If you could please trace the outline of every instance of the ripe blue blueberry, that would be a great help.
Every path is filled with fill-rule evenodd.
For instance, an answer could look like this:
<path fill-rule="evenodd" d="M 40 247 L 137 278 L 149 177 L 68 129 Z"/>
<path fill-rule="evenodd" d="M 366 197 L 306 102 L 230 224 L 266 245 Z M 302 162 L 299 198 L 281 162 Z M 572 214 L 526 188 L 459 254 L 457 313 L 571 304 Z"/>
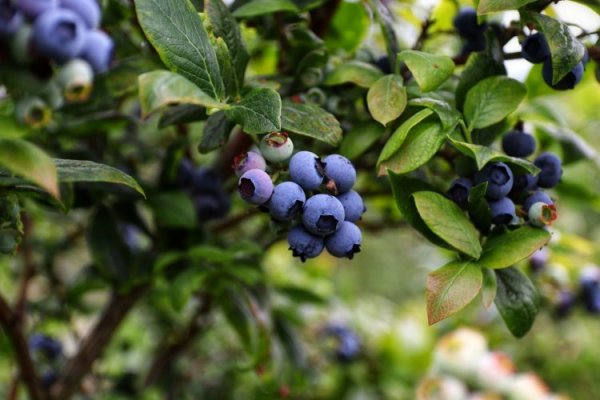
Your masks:
<path fill-rule="evenodd" d="M 472 182 L 469 178 L 461 177 L 453 181 L 450 187 L 447 192 L 449 198 L 455 202 L 462 207 L 466 207 L 468 203 L 468 199 L 470 192 L 472 188 Z"/>
<path fill-rule="evenodd" d="M 317 190 L 323 182 L 325 174 L 323 164 L 317 155 L 308 151 L 301 151 L 292 156 L 289 165 L 289 172 L 292 180 L 301 186 L 305 190 Z"/>
<path fill-rule="evenodd" d="M 307 199 L 304 206 L 303 215 L 303 223 L 306 229 L 310 232 L 317 235 L 324 236 L 331 234 L 338 230 L 342 225 L 345 218 L 345 214 L 343 206 L 339 200 L 333 196 L 326 194 L 317 194 Z"/>
<path fill-rule="evenodd" d="M 353 223 L 348 221 L 344 221 L 339 229 L 325 239 L 325 245 L 328 252 L 332 255 L 338 257 L 345 257 L 352 259 L 355 253 L 360 252 L 360 246 L 362 239 L 360 228 Z"/>
<path fill-rule="evenodd" d="M 554 203 L 550 197 L 544 192 L 540 190 L 538 190 L 532 194 L 527 197 L 523 203 L 523 209 L 527 212 L 529 211 L 530 207 L 534 204 L 538 202 L 542 202 L 549 205 L 553 205 Z"/>
<path fill-rule="evenodd" d="M 29 18 L 33 20 L 34 19 L 46 12 L 58 8 L 58 0 L 17 0 L 16 4 L 23 13 Z"/>
<path fill-rule="evenodd" d="M 507 197 L 505 197 L 498 200 L 488 202 L 490 208 L 492 219 L 493 224 L 509 224 L 516 218 L 515 209 L 515 205 L 511 199 Z"/>
<path fill-rule="evenodd" d="M 16 33 L 16 32 L 23 23 L 24 19 L 23 14 L 12 4 L 10 0 L 0 0 L 0 37 L 7 37 L 12 35 Z"/>
<path fill-rule="evenodd" d="M 496 163 L 491 163 L 486 165 L 482 170 L 477 172 L 475 176 L 475 184 L 479 184 L 484 182 L 488 182 L 486 197 L 493 200 L 498 200 L 506 196 L 511 191 L 513 184 L 513 176 L 512 172 L 508 166 L 501 162 Z"/>
<path fill-rule="evenodd" d="M 88 32 L 85 36 L 85 40 L 81 49 L 79 56 L 89 63 L 96 74 L 100 74 L 105 72 L 109 69 L 114 53 L 114 43 L 111 37 L 104 32 L 99 30 L 94 30 Z"/>
<path fill-rule="evenodd" d="M 549 258 L 549 253 L 547 247 L 543 247 L 532 254 L 529 260 L 529 265 L 532 272 L 537 273 L 543 270 L 546 266 L 548 262 Z"/>
<path fill-rule="evenodd" d="M 544 61 L 542 73 L 543 78 L 547 85 L 556 90 L 567 90 L 572 89 L 579 83 L 583 76 L 584 70 L 584 65 L 581 61 L 557 83 L 554 86 L 552 83 L 553 67 L 552 69 L 552 60 L 549 58 Z"/>
<path fill-rule="evenodd" d="M 258 153 L 254 152 L 247 152 L 239 155 L 234 158 L 233 167 L 235 173 L 238 177 L 242 175 L 249 170 L 254 169 L 266 170 L 266 162 L 262 155 Z"/>
<path fill-rule="evenodd" d="M 538 175 L 538 186 L 545 188 L 550 188 L 554 187 L 559 183 L 562 176 L 562 164 L 560 159 L 554 154 L 549 152 L 546 152 L 541 154 L 535 159 L 534 164 L 541 169 L 540 173 Z"/>
<path fill-rule="evenodd" d="M 384 74 L 390 74 L 392 73 L 391 64 L 389 58 L 389 56 L 385 55 L 380 57 L 375 60 L 374 65 L 380 69 Z"/>
<path fill-rule="evenodd" d="M 100 22 L 101 14 L 100 7 L 97 0 L 60 0 L 60 8 L 68 9 L 76 13 L 82 18 L 86 25 L 89 29 L 93 29 L 97 28 Z"/>
<path fill-rule="evenodd" d="M 34 25 L 33 42 L 38 52 L 42 55 L 60 63 L 64 63 L 78 55 L 83 47 L 85 41 L 86 31 L 83 21 L 74 12 L 67 10 L 56 9 L 47 12 L 42 15 L 36 20 Z"/>
<path fill-rule="evenodd" d="M 600 271 L 595 267 L 586 267 L 582 273 L 580 280 L 582 297 L 586 308 L 589 312 L 596 314 L 600 314 Z"/>
<path fill-rule="evenodd" d="M 268 201 L 273 191 L 273 184 L 269 175 L 264 171 L 257 169 L 252 169 L 243 174 L 238 181 L 238 190 L 242 198 L 247 202 L 258 205 L 262 205 Z"/>
<path fill-rule="evenodd" d="M 260 142 L 260 150 L 266 160 L 273 162 L 282 162 L 288 159 L 292 155 L 294 147 L 293 143 L 286 132 L 276 132 L 265 135 Z"/>
<path fill-rule="evenodd" d="M 514 175 L 514 180 L 513 187 L 510 193 L 515 195 L 519 195 L 523 193 L 527 193 L 531 191 L 536 189 L 537 185 L 538 177 L 531 174 L 521 174 L 517 175 Z"/>
<path fill-rule="evenodd" d="M 338 154 L 333 154 L 324 158 L 323 161 L 326 177 L 335 183 L 335 188 L 334 192 L 340 193 L 344 193 L 351 190 L 356 180 L 356 171 L 350 160 L 345 157 Z"/>
<path fill-rule="evenodd" d="M 453 20 L 453 24 L 459 35 L 465 38 L 475 38 L 478 36 L 482 36 L 487 24 L 479 24 L 477 18 L 477 14 L 475 9 L 471 7 L 462 7 L 457 14 Z"/>
<path fill-rule="evenodd" d="M 279 184 L 274 187 L 273 193 L 267 205 L 269 212 L 273 219 L 280 221 L 289 221 L 293 219 L 302 212 L 303 207 L 306 200 L 306 196 L 302 188 L 298 184 L 288 181 Z"/>
<path fill-rule="evenodd" d="M 195 167 L 191 160 L 186 158 L 181 160 L 177 166 L 177 170 L 175 179 L 178 185 L 185 187 L 188 187 L 192 185 L 194 175 Z"/>
<path fill-rule="evenodd" d="M 40 334 L 33 334 L 29 339 L 29 348 L 32 353 L 38 353 L 43 355 L 50 360 L 54 360 L 62 354 L 62 344 L 58 341 L 46 335 Z"/>
<path fill-rule="evenodd" d="M 478 36 L 467 38 L 466 42 L 462 46 L 460 54 L 463 56 L 468 56 L 470 53 L 484 51 L 486 44 L 485 36 L 481 35 Z"/>
<path fill-rule="evenodd" d="M 354 190 L 351 190 L 347 192 L 339 195 L 338 194 L 337 198 L 343 206 L 345 214 L 345 220 L 347 221 L 354 222 L 358 221 L 366 210 L 362 197 Z"/>
<path fill-rule="evenodd" d="M 219 193 L 222 189 L 222 180 L 220 176 L 215 169 L 206 167 L 193 168 L 191 179 L 191 187 L 190 189 L 193 194 L 214 193 Z"/>
<path fill-rule="evenodd" d="M 48 372 L 43 373 L 40 377 L 41 384 L 43 388 L 48 389 L 58 380 L 58 376 L 56 372 L 52 371 L 48 371 Z"/>
<path fill-rule="evenodd" d="M 510 156 L 524 158 L 529 156 L 534 153 L 536 146 L 535 138 L 530 134 L 520 131 L 510 131 L 504 135 L 502 142 L 502 146 L 505 153 Z"/>
<path fill-rule="evenodd" d="M 292 252 L 294 257 L 299 257 L 303 262 L 307 259 L 316 257 L 321 254 L 324 248 L 324 241 L 322 237 L 311 234 L 301 225 L 297 225 L 288 232 L 288 240 L 289 248 Z"/>
<path fill-rule="evenodd" d="M 199 193 L 193 195 L 192 199 L 196 213 L 197 219 L 202 222 L 223 217 L 229 212 L 231 204 L 230 203 L 230 198 L 222 192 L 214 193 Z"/>
<path fill-rule="evenodd" d="M 351 362 L 359 356 L 361 349 L 361 341 L 357 334 L 345 326 L 337 324 L 333 325 L 330 325 L 325 328 L 325 334 L 335 337 L 337 341 L 337 346 L 335 350 L 335 356 L 339 362 L 344 363 Z"/>
<path fill-rule="evenodd" d="M 529 36 L 523 41 L 521 53 L 524 59 L 530 62 L 535 64 L 543 62 L 550 57 L 550 50 L 549 46 L 545 37 L 542 33 L 536 33 Z"/>

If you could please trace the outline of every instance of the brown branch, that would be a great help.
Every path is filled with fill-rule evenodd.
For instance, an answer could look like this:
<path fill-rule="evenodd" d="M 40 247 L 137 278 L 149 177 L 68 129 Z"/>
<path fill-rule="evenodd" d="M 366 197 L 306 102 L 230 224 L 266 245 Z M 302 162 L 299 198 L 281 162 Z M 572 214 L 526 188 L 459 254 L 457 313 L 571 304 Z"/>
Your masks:
<path fill-rule="evenodd" d="M 83 339 L 78 352 L 73 358 L 69 359 L 61 373 L 61 378 L 51 387 L 51 399 L 58 400 L 65 400 L 69 398 L 79 390 L 83 379 L 91 370 L 93 362 L 100 357 L 103 351 L 110 341 L 123 320 L 129 312 L 146 291 L 147 285 L 141 285 L 132 289 L 126 293 L 120 293 L 114 292 L 103 314 L 91 332 Z"/>
<path fill-rule="evenodd" d="M 0 325 L 6 333 L 13 346 L 20 372 L 21 378 L 25 384 L 31 400 L 40 400 L 44 399 L 38 384 L 38 380 L 29 351 L 27 341 L 21 329 L 19 320 L 6 301 L 4 297 L 0 295 Z"/>
<path fill-rule="evenodd" d="M 156 384 L 178 356 L 200 335 L 205 331 L 210 322 L 209 314 L 212 306 L 212 299 L 208 296 L 203 296 L 202 303 L 185 329 L 177 335 L 175 340 L 164 339 L 148 371 L 145 381 L 145 387 L 150 387 Z"/>
<path fill-rule="evenodd" d="M 18 323 L 22 323 L 25 314 L 27 299 L 29 285 L 36 273 L 36 268 L 33 260 L 31 243 L 32 221 L 26 214 L 22 214 L 22 219 L 24 232 L 20 248 L 23 260 L 24 268 L 18 292 L 14 310 Z"/>

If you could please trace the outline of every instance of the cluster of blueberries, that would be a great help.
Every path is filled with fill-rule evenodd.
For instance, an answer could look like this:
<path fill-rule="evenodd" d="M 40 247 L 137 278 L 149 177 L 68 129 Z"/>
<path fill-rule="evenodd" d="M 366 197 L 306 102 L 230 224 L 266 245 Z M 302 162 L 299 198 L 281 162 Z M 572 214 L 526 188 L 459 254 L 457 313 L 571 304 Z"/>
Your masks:
<path fill-rule="evenodd" d="M 264 136 L 261 142 L 259 151 L 250 151 L 235 158 L 233 167 L 239 177 L 238 190 L 244 200 L 260 207 L 269 213 L 273 220 L 284 223 L 290 223 L 296 220 L 302 221 L 288 231 L 288 242 L 293 255 L 303 260 L 316 257 L 325 249 L 334 256 L 352 258 L 355 253 L 359 252 L 362 238 L 361 231 L 354 223 L 360 219 L 366 208 L 360 195 L 352 189 L 356 179 L 356 171 L 349 159 L 337 154 L 330 155 L 322 159 L 312 152 L 302 151 L 293 154 L 293 143 L 285 132 L 276 132 Z M 289 159 L 289 180 L 275 185 L 267 171 L 267 161 L 281 164 Z"/>
<path fill-rule="evenodd" d="M 60 342 L 53 338 L 43 334 L 36 333 L 31 336 L 30 337 L 28 342 L 29 350 L 40 371 L 40 379 L 43 387 L 48 388 L 56 381 L 58 377 L 55 371 L 55 365 L 59 360 L 63 353 L 62 345 Z"/>
<path fill-rule="evenodd" d="M 12 55 L 12 61 L 19 65 L 29 65 L 36 76 L 45 79 L 52 75 L 50 89 L 41 89 L 41 95 L 23 99 L 17 105 L 17 116 L 20 121 L 35 128 L 41 127 L 48 123 L 50 118 L 50 109 L 42 98 L 46 96 L 51 108 L 59 108 L 65 99 L 68 102 L 78 102 L 87 100 L 92 90 L 94 75 L 107 71 L 112 60 L 115 45 L 109 35 L 99 29 L 101 10 L 97 0 L 0 0 L 0 49 Z M 55 75 L 52 69 L 41 66 L 58 65 Z"/>
<path fill-rule="evenodd" d="M 497 225 L 518 225 L 520 221 L 515 204 L 519 204 L 519 216 L 523 217 L 533 225 L 541 227 L 552 223 L 556 218 L 556 211 L 553 200 L 542 190 L 555 187 L 560 181 L 562 174 L 561 160 L 554 154 L 549 152 L 540 153 L 535 159 L 534 164 L 541 169 L 538 175 L 534 175 L 527 173 L 514 173 L 507 164 L 501 162 L 489 163 L 481 170 L 476 172 L 473 176 L 460 177 L 453 182 L 448 191 L 448 196 L 463 208 L 467 207 L 470 193 L 473 186 L 487 182 L 486 197 L 491 214 L 492 222 Z M 536 139 L 530 134 L 517 129 L 504 134 L 502 145 L 504 151 L 508 156 L 523 158 L 531 156 L 536 150 Z"/>
<path fill-rule="evenodd" d="M 573 89 L 582 79 L 585 67 L 589 60 L 589 55 L 587 50 L 578 64 L 564 77 L 556 84 L 552 84 L 552 78 L 553 72 L 550 48 L 546 39 L 543 33 L 538 32 L 528 36 L 522 43 L 522 47 L 521 54 L 524 59 L 534 64 L 543 63 L 542 76 L 547 85 L 556 90 L 566 90 Z"/>
<path fill-rule="evenodd" d="M 460 54 L 466 56 L 472 52 L 484 51 L 486 45 L 485 32 L 488 26 L 486 23 L 480 24 L 479 25 L 476 10 L 472 7 L 465 6 L 460 9 L 453 21 L 454 28 L 461 38 L 465 40 Z"/>

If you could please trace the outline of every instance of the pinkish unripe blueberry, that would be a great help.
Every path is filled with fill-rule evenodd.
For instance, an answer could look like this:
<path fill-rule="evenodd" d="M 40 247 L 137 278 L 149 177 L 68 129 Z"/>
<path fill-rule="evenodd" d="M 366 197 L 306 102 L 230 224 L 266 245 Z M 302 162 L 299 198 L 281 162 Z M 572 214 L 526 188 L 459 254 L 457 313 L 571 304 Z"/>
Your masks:
<path fill-rule="evenodd" d="M 260 150 L 265 159 L 271 162 L 283 162 L 290 158 L 294 149 L 293 143 L 286 132 L 276 132 L 265 135 L 260 142 Z"/>
<path fill-rule="evenodd" d="M 266 162 L 264 158 L 259 153 L 253 152 L 246 152 L 248 153 L 243 153 L 235 157 L 233 163 L 232 167 L 238 177 L 243 175 L 246 172 L 252 169 L 258 169 L 264 171 L 266 170 Z"/>

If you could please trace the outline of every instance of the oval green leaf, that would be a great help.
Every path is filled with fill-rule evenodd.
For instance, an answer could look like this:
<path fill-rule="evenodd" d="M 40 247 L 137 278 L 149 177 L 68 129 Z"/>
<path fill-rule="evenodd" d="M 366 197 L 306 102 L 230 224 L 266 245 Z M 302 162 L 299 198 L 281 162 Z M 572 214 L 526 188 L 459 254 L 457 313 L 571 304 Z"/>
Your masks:
<path fill-rule="evenodd" d="M 238 18 L 245 18 L 277 12 L 287 12 L 298 13 L 300 10 L 293 1 L 289 0 L 252 0 L 242 5 L 233 12 L 233 15 Z"/>
<path fill-rule="evenodd" d="M 325 79 L 324 84 L 332 86 L 347 83 L 353 83 L 360 87 L 369 88 L 384 75 L 377 67 L 362 61 L 350 61 L 341 64 L 330 73 Z"/>
<path fill-rule="evenodd" d="M 251 134 L 258 134 L 279 131 L 281 128 L 281 120 L 282 104 L 280 96 L 278 92 L 272 89 L 266 88 L 253 88 L 238 103 L 232 104 L 230 108 L 225 110 L 225 114 L 227 118 L 241 125 L 245 132 Z"/>
<path fill-rule="evenodd" d="M 374 119 L 385 126 L 390 122 L 396 119 L 401 115 L 405 108 L 407 103 L 407 96 L 406 89 L 403 85 L 403 79 L 398 75 L 386 75 L 375 82 L 370 88 L 367 94 L 367 104 L 370 112 Z"/>
<path fill-rule="evenodd" d="M 282 111 L 282 129 L 289 132 L 313 138 L 320 141 L 336 146 L 338 145 L 342 138 L 342 130 L 340 124 L 334 115 L 326 111 L 318 105 L 306 103 L 297 103 L 290 101 L 284 101 Z"/>
<path fill-rule="evenodd" d="M 478 5 L 477 12 L 480 15 L 496 12 L 508 10 L 515 10 L 520 8 L 528 4 L 537 1 L 535 0 L 481 0 Z"/>
<path fill-rule="evenodd" d="M 526 258 L 542 247 L 547 244 L 551 237 L 550 233 L 546 230 L 529 226 L 523 226 L 513 231 L 509 231 L 501 235 L 492 238 L 485 242 L 480 260 L 479 261 L 482 266 L 493 269 L 496 269 L 509 267 Z"/>
<path fill-rule="evenodd" d="M 455 66 L 451 58 L 443 55 L 436 55 L 420 51 L 412 50 L 404 50 L 398 54 L 398 60 L 404 62 L 414 77 L 422 92 L 427 92 L 435 89 L 452 76 Z"/>
<path fill-rule="evenodd" d="M 495 301 L 498 310 L 510 332 L 517 338 L 524 336 L 531 328 L 539 310 L 539 299 L 537 291 L 529 279 L 520 271 L 517 268 L 511 267 L 506 269 L 496 270 L 497 284 L 497 293 Z"/>

